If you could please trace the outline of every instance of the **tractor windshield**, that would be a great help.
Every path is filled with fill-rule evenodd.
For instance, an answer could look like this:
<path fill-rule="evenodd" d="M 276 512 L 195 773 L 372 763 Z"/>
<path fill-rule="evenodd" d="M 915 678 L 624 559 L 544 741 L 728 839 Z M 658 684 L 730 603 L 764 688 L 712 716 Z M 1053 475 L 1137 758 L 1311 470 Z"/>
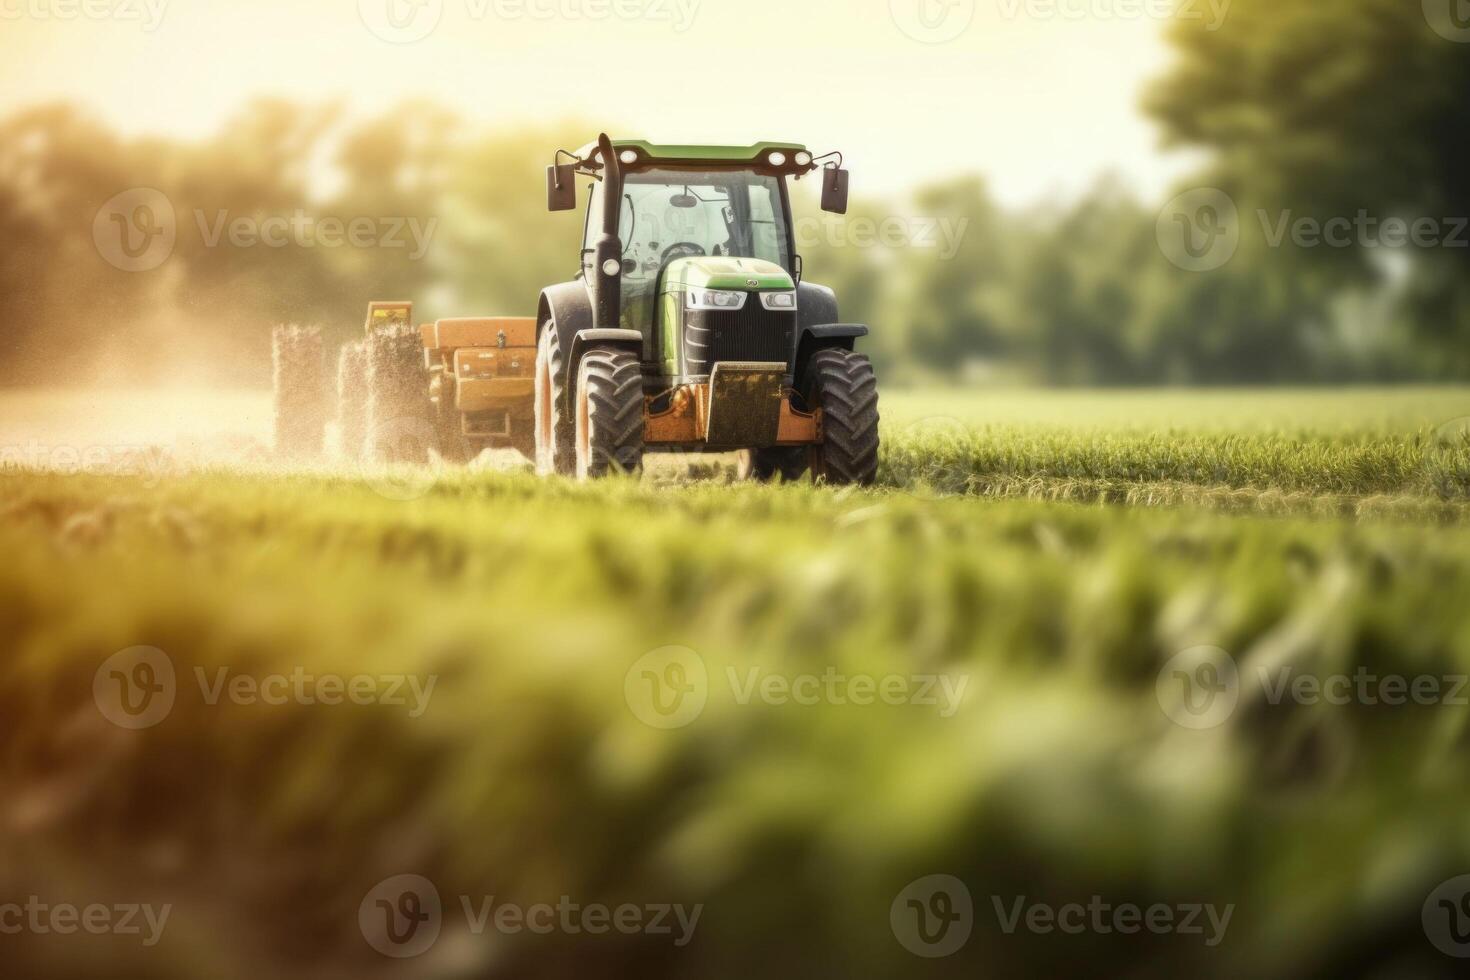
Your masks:
<path fill-rule="evenodd" d="M 787 222 L 779 178 L 740 171 L 653 170 L 626 175 L 619 230 L 628 278 L 656 279 L 666 263 L 680 257 L 721 256 L 762 259 L 790 269 Z"/>

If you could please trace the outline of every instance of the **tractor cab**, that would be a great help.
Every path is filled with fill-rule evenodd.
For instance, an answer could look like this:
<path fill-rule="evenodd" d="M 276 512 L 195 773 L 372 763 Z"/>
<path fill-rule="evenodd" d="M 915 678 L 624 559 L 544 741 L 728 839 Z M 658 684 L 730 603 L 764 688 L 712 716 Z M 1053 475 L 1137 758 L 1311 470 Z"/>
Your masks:
<path fill-rule="evenodd" d="M 713 351 L 683 344 L 692 326 L 699 340 L 700 322 L 739 315 L 765 342 L 733 346 L 725 353 L 737 359 L 790 362 L 794 349 L 801 261 L 796 252 L 787 181 L 825 170 L 824 206 L 840 213 L 846 210 L 846 172 L 826 166 L 801 144 L 765 142 L 749 146 L 662 146 L 643 141 L 609 141 L 612 167 L 604 166 L 604 146 L 593 142 L 572 155 L 575 162 L 551 168 L 548 175 L 552 210 L 569 210 L 576 206 L 574 179 L 579 176 L 593 179 L 584 226 L 579 276 L 608 315 L 615 311 L 617 328 L 637 331 L 643 339 L 642 360 L 664 377 L 682 381 L 708 377 Z"/>
<path fill-rule="evenodd" d="M 545 472 L 589 474 L 636 470 L 648 452 L 741 452 L 746 472 L 763 479 L 809 472 L 828 482 L 870 483 L 877 473 L 877 384 L 869 361 L 854 349 L 868 327 L 839 321 L 834 291 L 802 280 L 787 183 L 821 173 L 824 210 L 846 213 L 848 181 L 839 153 L 819 158 L 801 144 L 768 142 L 744 146 L 668 146 L 637 140 L 612 140 L 606 134 L 574 153 L 559 151 L 547 174 L 548 206 L 553 212 L 577 209 L 577 181 L 591 181 L 576 280 L 546 287 L 539 300 L 535 408 L 538 466 Z"/>

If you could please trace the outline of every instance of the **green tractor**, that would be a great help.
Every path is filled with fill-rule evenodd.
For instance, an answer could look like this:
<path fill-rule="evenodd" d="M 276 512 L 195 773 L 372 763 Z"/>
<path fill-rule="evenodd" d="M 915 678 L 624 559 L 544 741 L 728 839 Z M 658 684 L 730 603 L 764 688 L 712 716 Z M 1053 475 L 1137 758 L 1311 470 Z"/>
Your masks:
<path fill-rule="evenodd" d="M 876 475 L 879 443 L 877 382 L 869 360 L 853 349 L 868 327 L 839 322 L 836 298 L 829 288 L 802 281 L 786 180 L 822 172 L 824 210 L 847 213 L 848 172 L 794 143 L 762 143 L 747 147 L 654 145 L 643 141 L 614 141 L 605 135 L 547 170 L 549 210 L 575 211 L 577 178 L 592 179 L 577 278 L 543 290 L 538 305 L 533 437 L 540 471 L 585 478 L 638 470 L 649 452 L 739 452 L 747 477 L 796 479 L 805 473 L 831 484 L 870 484 Z"/>
<path fill-rule="evenodd" d="M 488 449 L 513 449 L 534 457 L 540 472 L 589 478 L 639 471 L 647 452 L 739 453 L 746 478 L 795 480 L 805 474 L 831 484 L 870 484 L 876 475 L 879 443 L 877 385 L 870 361 L 853 349 L 868 327 L 840 322 L 832 290 L 802 280 L 786 181 L 822 172 L 824 209 L 846 213 L 849 174 L 795 144 L 763 143 L 747 147 L 662 146 L 603 137 L 548 169 L 549 210 L 576 210 L 578 178 L 592 181 L 577 277 L 541 291 L 536 317 L 468 317 L 415 326 L 411 301 L 370 303 L 363 341 L 344 350 L 338 377 L 338 417 L 344 455 L 393 462 L 423 461 L 434 448 L 447 461 L 465 461 Z M 320 445 L 324 420 L 314 413 L 322 353 L 287 328 L 276 335 L 278 441 L 283 447 Z"/>

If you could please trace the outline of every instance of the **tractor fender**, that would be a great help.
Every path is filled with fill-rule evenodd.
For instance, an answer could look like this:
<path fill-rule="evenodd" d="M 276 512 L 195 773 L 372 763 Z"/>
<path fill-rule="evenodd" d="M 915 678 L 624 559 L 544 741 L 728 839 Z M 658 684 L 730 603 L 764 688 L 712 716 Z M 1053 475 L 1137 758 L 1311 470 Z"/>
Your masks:
<path fill-rule="evenodd" d="M 579 280 L 546 287 L 542 292 L 538 304 L 537 320 L 539 341 L 539 331 L 548 325 L 555 331 L 562 351 L 570 351 L 577 335 L 581 332 L 592 328 L 594 324 L 594 310 L 589 293 L 584 282 Z"/>
<path fill-rule="evenodd" d="M 570 391 L 574 388 L 581 360 L 587 351 L 600 347 L 610 347 L 628 350 L 641 359 L 643 344 L 643 336 L 638 330 L 614 329 L 584 329 L 576 334 L 573 340 L 568 360 L 569 380 L 567 390 Z"/>
<path fill-rule="evenodd" d="M 798 285 L 798 324 L 802 331 L 811 326 L 837 323 L 840 319 L 835 292 L 829 287 L 814 283 L 803 282 Z"/>
<path fill-rule="evenodd" d="M 541 330 L 554 330 L 561 350 L 569 353 L 574 346 L 577 335 L 592 328 L 594 323 L 594 310 L 589 292 L 583 281 L 578 280 L 546 287 L 542 292 L 538 302 L 537 323 L 538 327 L 537 342 L 539 347 Z M 565 393 L 570 391 L 575 379 L 575 366 L 572 366 L 562 388 Z M 564 410 L 569 410 L 570 406 L 563 406 Z M 569 357 L 566 363 L 573 364 Z"/>

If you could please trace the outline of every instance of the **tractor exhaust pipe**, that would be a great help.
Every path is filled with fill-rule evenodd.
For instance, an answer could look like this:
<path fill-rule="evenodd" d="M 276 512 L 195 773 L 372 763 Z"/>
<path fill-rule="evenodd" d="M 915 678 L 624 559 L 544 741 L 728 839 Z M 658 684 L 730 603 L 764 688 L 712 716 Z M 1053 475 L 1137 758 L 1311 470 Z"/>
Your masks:
<path fill-rule="evenodd" d="M 621 266 L 623 258 L 623 246 L 618 236 L 623 190 L 623 183 L 620 164 L 609 136 L 604 133 L 599 136 L 598 144 L 603 166 L 603 228 L 594 250 L 595 273 L 594 277 L 595 325 L 598 329 L 618 329 L 621 317 Z M 608 268 L 617 268 L 616 274 L 608 274 Z"/>

